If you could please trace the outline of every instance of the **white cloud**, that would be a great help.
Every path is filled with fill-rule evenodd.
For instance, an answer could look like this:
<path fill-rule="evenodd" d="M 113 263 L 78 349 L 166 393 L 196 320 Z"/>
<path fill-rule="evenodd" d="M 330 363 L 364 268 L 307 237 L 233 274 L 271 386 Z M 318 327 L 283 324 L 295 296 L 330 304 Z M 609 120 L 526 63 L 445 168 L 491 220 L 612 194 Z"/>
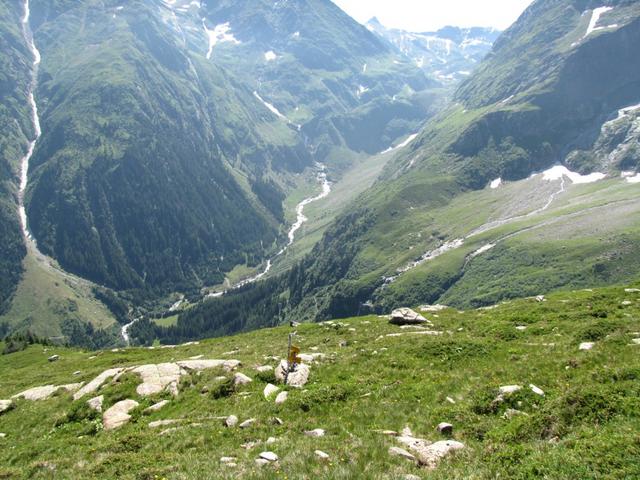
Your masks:
<path fill-rule="evenodd" d="M 449 25 L 465 27 L 482 26 L 505 29 L 512 24 L 533 0 L 357 0 L 332 0 L 337 5 L 362 24 L 375 15 L 385 26 L 405 29 L 411 31 L 430 31 Z"/>

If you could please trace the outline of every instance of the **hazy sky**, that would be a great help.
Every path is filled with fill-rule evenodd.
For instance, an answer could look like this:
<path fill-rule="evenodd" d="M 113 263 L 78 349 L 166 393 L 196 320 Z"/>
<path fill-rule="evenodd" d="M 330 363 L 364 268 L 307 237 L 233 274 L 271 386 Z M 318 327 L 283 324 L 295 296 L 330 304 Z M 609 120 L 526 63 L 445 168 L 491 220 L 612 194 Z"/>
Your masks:
<path fill-rule="evenodd" d="M 362 24 L 375 15 L 387 27 L 399 28 L 411 31 L 431 31 L 447 25 L 467 27 L 472 26 L 480 26 L 495 27 L 503 30 L 512 24 L 533 0 L 332 0 L 339 6 Z"/>

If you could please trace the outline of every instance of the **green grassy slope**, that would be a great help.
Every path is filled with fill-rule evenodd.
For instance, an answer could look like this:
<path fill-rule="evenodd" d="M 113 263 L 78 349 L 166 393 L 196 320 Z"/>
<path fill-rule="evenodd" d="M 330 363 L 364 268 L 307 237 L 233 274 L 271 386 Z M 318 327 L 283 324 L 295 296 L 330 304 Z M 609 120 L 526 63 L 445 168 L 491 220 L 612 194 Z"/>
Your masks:
<path fill-rule="evenodd" d="M 39 385 L 87 381 L 108 368 L 185 359 L 196 355 L 242 360 L 240 371 L 254 378 L 252 383 L 231 392 L 216 387 L 215 370 L 182 379 L 181 394 L 156 414 L 143 414 L 141 410 L 163 396 L 141 400 L 135 393 L 136 378 L 129 375 L 103 389 L 106 407 L 125 397 L 142 401 L 131 423 L 113 432 L 102 431 L 99 416 L 90 416 L 82 400 L 74 403 L 68 393 L 40 402 L 19 401 L 14 409 L 1 416 L 0 474 L 5 478 L 119 478 L 123 479 L 260 478 L 392 479 L 411 473 L 425 479 L 488 478 L 620 479 L 640 476 L 639 346 L 632 343 L 640 334 L 640 294 L 618 286 L 603 289 L 558 293 L 541 302 L 531 299 L 507 302 L 490 309 L 461 312 L 450 308 L 428 316 L 442 336 L 417 335 L 388 324 L 387 319 L 374 316 L 347 319 L 341 322 L 301 325 L 296 341 L 305 353 L 326 353 L 326 358 L 311 366 L 310 382 L 302 389 L 289 389 L 289 400 L 279 407 L 263 398 L 262 391 L 272 375 L 256 373 L 255 366 L 275 363 L 270 356 L 285 356 L 288 328 L 282 327 L 170 349 L 132 349 L 94 353 L 68 349 L 33 346 L 26 351 L 0 357 L 0 399 Z M 444 460 L 435 471 L 427 471 L 387 452 L 397 441 L 375 431 L 411 428 L 415 435 L 433 441 L 444 438 L 434 430 L 443 420 L 454 425 L 453 438 L 466 444 L 466 449 Z M 221 418 L 232 414 L 257 422 L 247 429 L 223 427 Z M 280 456 L 279 464 L 257 469 L 253 460 L 266 449 Z M 525 387 L 501 404 L 494 402 L 499 386 L 516 384 Z M 157 429 L 148 428 L 149 421 L 178 418 L 180 423 Z M 308 438 L 302 432 L 317 428 L 326 429 L 326 437 Z M 223 455 L 237 458 L 235 468 L 221 465 Z M 329 461 L 318 460 L 313 451 L 322 450 L 330 455 Z M 578 351 L 581 342 L 596 342 L 591 351 Z M 509 407 L 525 414 L 504 418 Z M 541 397 L 529 389 L 531 383 L 546 393 Z M 46 362 L 51 354 L 60 354 L 59 362 Z M 274 416 L 283 419 L 283 425 L 272 424 Z M 248 442 L 259 442 L 250 449 L 241 447 Z M 162 429 L 178 427 L 161 435 Z M 272 436 L 275 443 L 263 443 Z"/>

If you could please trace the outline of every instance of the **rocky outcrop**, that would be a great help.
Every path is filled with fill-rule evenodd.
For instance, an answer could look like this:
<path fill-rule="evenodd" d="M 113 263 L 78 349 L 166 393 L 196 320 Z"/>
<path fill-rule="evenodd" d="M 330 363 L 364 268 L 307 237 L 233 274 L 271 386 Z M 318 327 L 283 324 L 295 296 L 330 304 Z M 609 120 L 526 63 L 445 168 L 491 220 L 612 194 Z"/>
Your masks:
<path fill-rule="evenodd" d="M 390 323 L 396 325 L 417 325 L 424 324 L 429 322 L 425 317 L 409 308 L 401 308 L 394 310 L 391 314 Z"/>
<path fill-rule="evenodd" d="M 103 372 L 76 392 L 74 395 L 74 400 L 78 400 L 84 396 L 95 392 L 109 379 L 121 373 L 125 369 L 121 368 L 113 368 L 115 369 L 110 369 Z"/>
<path fill-rule="evenodd" d="M 116 403 L 103 414 L 103 424 L 105 430 L 114 430 L 124 425 L 130 421 L 131 417 L 130 412 L 139 406 L 138 402 L 128 399 Z"/>
<path fill-rule="evenodd" d="M 104 399 L 104 395 L 99 395 L 101 396 L 95 397 L 87 401 L 88 406 L 92 409 L 100 413 L 102 413 Z"/>
<path fill-rule="evenodd" d="M 414 455 L 417 459 L 418 463 L 429 468 L 436 468 L 441 459 L 453 452 L 464 448 L 464 444 L 451 440 L 432 443 L 426 440 L 410 436 L 403 436 L 396 438 L 400 443 L 408 448 Z"/>
<path fill-rule="evenodd" d="M 60 390 L 64 390 L 68 392 L 74 392 L 81 388 L 83 384 L 81 383 L 74 384 L 70 384 L 57 386 L 49 385 L 38 387 L 26 390 L 15 395 L 11 398 L 24 398 L 25 400 L 36 401 L 44 400 L 48 399 Z"/>

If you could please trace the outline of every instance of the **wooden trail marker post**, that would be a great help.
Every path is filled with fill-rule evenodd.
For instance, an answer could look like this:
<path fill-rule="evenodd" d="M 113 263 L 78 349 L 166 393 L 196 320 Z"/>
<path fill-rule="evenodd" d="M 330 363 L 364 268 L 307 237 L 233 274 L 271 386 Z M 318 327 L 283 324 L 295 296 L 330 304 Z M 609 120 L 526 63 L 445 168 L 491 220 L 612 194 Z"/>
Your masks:
<path fill-rule="evenodd" d="M 295 366 L 301 363 L 301 359 L 299 356 L 301 350 L 299 346 L 292 345 L 292 340 L 295 333 L 290 333 L 288 339 L 287 369 L 285 376 L 285 386 L 288 381 L 288 377 L 290 372 L 295 371 Z"/>

